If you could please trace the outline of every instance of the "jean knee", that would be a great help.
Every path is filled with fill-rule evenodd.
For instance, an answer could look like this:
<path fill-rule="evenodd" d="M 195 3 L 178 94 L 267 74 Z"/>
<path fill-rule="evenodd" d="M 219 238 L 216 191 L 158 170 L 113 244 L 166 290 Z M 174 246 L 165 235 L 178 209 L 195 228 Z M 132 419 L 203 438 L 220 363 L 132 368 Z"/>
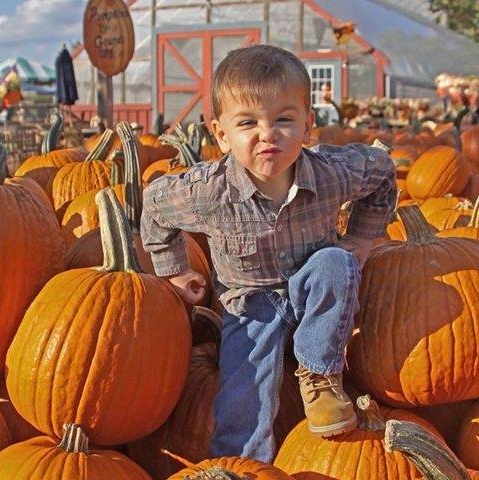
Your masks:
<path fill-rule="evenodd" d="M 354 255 L 344 249 L 337 247 L 328 247 L 317 251 L 310 257 L 310 261 L 314 264 L 313 268 L 329 272 L 333 271 L 338 273 L 337 274 L 349 272 L 351 268 L 356 269 L 357 267 L 357 262 Z"/>

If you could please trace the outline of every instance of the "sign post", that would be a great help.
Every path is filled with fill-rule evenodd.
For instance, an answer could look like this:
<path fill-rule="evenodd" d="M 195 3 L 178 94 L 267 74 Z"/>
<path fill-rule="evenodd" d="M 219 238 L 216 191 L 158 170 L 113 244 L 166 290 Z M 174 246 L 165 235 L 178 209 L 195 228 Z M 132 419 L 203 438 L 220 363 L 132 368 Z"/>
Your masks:
<path fill-rule="evenodd" d="M 123 0 L 89 0 L 84 11 L 83 25 L 84 47 L 92 63 L 98 70 L 97 78 L 98 82 L 97 92 L 98 110 L 98 116 L 103 119 L 107 127 L 113 128 L 113 86 L 112 77 L 125 70 L 133 56 L 135 46 L 134 29 L 129 10 Z"/>

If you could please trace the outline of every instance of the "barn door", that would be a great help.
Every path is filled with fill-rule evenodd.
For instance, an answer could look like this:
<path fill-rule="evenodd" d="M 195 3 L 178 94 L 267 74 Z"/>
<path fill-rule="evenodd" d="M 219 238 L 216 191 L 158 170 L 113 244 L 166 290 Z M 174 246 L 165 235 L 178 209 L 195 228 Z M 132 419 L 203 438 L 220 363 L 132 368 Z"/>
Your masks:
<path fill-rule="evenodd" d="M 192 122 L 198 122 L 201 113 L 208 122 L 211 118 L 211 86 L 213 70 L 230 50 L 255 43 L 259 43 L 261 35 L 261 29 L 257 28 L 219 29 L 190 31 L 161 32 L 156 37 L 157 64 L 156 75 L 156 113 L 163 113 L 166 122 L 173 126 L 179 123 L 186 124 Z"/>

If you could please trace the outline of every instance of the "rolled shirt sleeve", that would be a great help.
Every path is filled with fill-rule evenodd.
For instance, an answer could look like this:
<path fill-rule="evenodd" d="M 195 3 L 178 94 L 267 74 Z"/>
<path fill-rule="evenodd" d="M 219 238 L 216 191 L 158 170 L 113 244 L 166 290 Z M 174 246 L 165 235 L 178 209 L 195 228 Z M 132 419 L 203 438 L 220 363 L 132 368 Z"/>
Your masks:
<path fill-rule="evenodd" d="M 188 269 L 189 265 L 183 236 L 181 234 L 181 222 L 176 222 L 180 217 L 176 218 L 175 212 L 188 211 L 181 195 L 170 196 L 173 184 L 178 180 L 171 176 L 166 176 L 158 179 L 145 188 L 143 196 L 143 208 L 141 218 L 141 234 L 144 250 L 150 253 L 155 272 L 159 276 L 168 276 L 180 274 Z"/>

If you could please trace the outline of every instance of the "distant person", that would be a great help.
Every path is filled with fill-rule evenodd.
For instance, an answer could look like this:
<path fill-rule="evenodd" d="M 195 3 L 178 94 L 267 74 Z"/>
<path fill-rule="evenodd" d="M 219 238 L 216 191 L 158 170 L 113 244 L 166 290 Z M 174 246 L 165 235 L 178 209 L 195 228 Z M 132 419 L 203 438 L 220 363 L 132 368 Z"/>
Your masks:
<path fill-rule="evenodd" d="M 361 144 L 345 146 L 318 146 L 316 153 L 302 147 L 309 142 L 313 116 L 310 106 L 310 78 L 302 62 L 290 52 L 270 45 L 256 45 L 231 51 L 215 70 L 213 85 L 213 119 L 211 128 L 225 156 L 215 163 L 202 162 L 180 175 L 165 175 L 145 188 L 141 230 L 144 247 L 150 252 L 157 275 L 168 279 L 180 295 L 189 303 L 201 301 L 207 281 L 188 264 L 181 231 L 202 232 L 208 239 L 215 271 L 217 292 L 224 308 L 219 366 L 220 386 L 214 405 L 215 427 L 211 448 L 214 457 L 238 455 L 270 462 L 276 453 L 273 424 L 278 411 L 285 345 L 293 332 L 294 353 L 298 362 L 297 375 L 311 434 L 327 438 L 356 428 L 355 408 L 341 385 L 345 348 L 352 332 L 354 315 L 358 308 L 358 290 L 363 264 L 376 238 L 383 238 L 396 202 L 395 169 L 390 157 L 382 150 Z M 347 201 L 353 202 L 346 236 L 339 238 L 335 227 L 339 209 Z"/>

